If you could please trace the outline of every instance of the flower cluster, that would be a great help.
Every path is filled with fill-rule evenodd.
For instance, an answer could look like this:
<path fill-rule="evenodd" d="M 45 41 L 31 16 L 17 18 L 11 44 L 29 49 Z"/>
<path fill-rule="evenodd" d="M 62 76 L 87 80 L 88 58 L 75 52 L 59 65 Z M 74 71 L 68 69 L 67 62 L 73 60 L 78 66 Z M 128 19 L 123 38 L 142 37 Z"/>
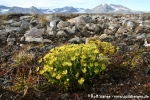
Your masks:
<path fill-rule="evenodd" d="M 97 46 L 101 53 L 103 53 L 105 55 L 114 54 L 115 50 L 114 46 L 111 44 L 107 42 L 101 42 L 98 40 L 94 38 L 90 38 L 89 40 L 89 44 L 95 44 Z"/>
<path fill-rule="evenodd" d="M 45 76 L 51 84 L 59 84 L 66 87 L 67 88 L 69 87 L 71 82 L 72 82 L 78 85 L 78 86 L 82 86 L 86 80 L 90 80 L 94 78 L 95 78 L 95 76 L 106 70 L 106 67 L 109 62 L 109 60 L 107 56 L 102 53 L 104 53 L 113 52 L 113 49 L 111 52 L 110 47 L 108 51 L 105 47 L 103 47 L 105 43 L 104 43 L 102 43 L 103 51 L 99 49 L 98 49 L 97 45 L 93 44 L 94 43 L 90 43 L 88 44 L 79 44 L 81 45 L 76 44 L 66 45 L 59 47 L 54 48 L 49 51 L 40 61 L 39 59 L 39 63 L 44 62 L 44 65 L 42 69 L 38 70 L 40 74 Z M 110 44 L 108 43 L 106 43 L 106 44 Z"/>

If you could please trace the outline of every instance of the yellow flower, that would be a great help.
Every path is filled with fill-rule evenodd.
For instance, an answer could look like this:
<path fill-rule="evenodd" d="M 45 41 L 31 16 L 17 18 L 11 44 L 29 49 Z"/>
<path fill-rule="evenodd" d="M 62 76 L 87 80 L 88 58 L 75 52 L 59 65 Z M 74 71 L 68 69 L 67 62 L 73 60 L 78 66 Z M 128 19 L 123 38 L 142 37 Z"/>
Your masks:
<path fill-rule="evenodd" d="M 79 73 L 77 72 L 75 76 L 76 76 L 77 79 L 79 77 Z"/>
<path fill-rule="evenodd" d="M 72 65 L 72 64 L 73 63 L 69 62 L 67 63 L 70 68 Z"/>
<path fill-rule="evenodd" d="M 66 81 L 69 81 L 68 77 Z"/>
<path fill-rule="evenodd" d="M 94 70 L 95 74 L 98 74 L 99 71 L 100 70 L 96 69 Z"/>
<path fill-rule="evenodd" d="M 66 66 L 67 64 L 67 62 L 63 62 L 63 64 L 61 65 Z"/>
<path fill-rule="evenodd" d="M 106 69 L 106 68 L 105 64 L 102 64 L 101 68 L 102 70 Z"/>
<path fill-rule="evenodd" d="M 87 71 L 85 67 L 83 70 L 82 68 L 82 72 L 85 73 L 87 73 L 85 72 Z"/>
<path fill-rule="evenodd" d="M 84 59 L 87 57 L 84 55 L 82 55 L 81 58 Z"/>
<path fill-rule="evenodd" d="M 61 77 L 60 73 L 59 75 L 55 76 L 57 77 L 55 78 L 59 80 Z"/>
<path fill-rule="evenodd" d="M 71 61 L 75 61 L 75 56 L 71 58 Z"/>
<path fill-rule="evenodd" d="M 45 74 L 45 70 L 41 70 L 40 72 L 41 76 L 44 72 Z"/>
<path fill-rule="evenodd" d="M 55 77 L 56 75 L 56 73 L 54 73 L 53 72 L 52 77 Z"/>
<path fill-rule="evenodd" d="M 90 60 L 95 61 L 95 56 L 92 56 L 90 59 Z"/>
<path fill-rule="evenodd" d="M 64 75 L 68 74 L 67 73 L 67 70 L 66 70 L 61 73 Z"/>
<path fill-rule="evenodd" d="M 94 64 L 94 66 L 98 67 L 96 66 L 100 65 L 96 62 Z"/>
<path fill-rule="evenodd" d="M 91 64 L 88 66 L 93 67 L 93 63 L 89 63 Z"/>
<path fill-rule="evenodd" d="M 37 73 L 39 71 L 39 67 L 37 67 L 36 69 Z"/>
<path fill-rule="evenodd" d="M 81 61 L 81 65 L 82 64 L 86 61 L 82 59 L 81 59 L 80 63 Z"/>
<path fill-rule="evenodd" d="M 79 53 L 75 53 L 75 56 L 79 56 Z"/>
<path fill-rule="evenodd" d="M 41 59 L 37 62 L 41 63 L 42 61 L 42 59 Z"/>
<path fill-rule="evenodd" d="M 100 52 L 97 50 L 95 50 L 94 53 L 97 54 Z"/>
<path fill-rule="evenodd" d="M 81 86 L 84 82 L 86 80 L 84 78 L 80 78 L 78 81 L 78 82 Z"/>
<path fill-rule="evenodd" d="M 85 63 L 82 65 L 85 67 L 88 65 Z"/>

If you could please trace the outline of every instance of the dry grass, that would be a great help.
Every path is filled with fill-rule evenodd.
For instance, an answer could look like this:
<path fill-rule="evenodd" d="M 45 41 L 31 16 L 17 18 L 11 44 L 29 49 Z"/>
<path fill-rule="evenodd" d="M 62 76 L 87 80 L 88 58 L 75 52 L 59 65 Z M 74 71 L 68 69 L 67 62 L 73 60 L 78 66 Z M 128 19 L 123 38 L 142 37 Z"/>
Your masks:
<path fill-rule="evenodd" d="M 47 17 L 43 15 L 39 15 L 38 18 L 39 19 L 39 23 L 41 23 L 43 25 L 47 25 L 49 21 L 45 18 Z"/>
<path fill-rule="evenodd" d="M 27 64 L 27 63 L 32 61 L 34 58 L 34 54 L 30 53 L 28 53 L 24 50 L 21 51 L 13 56 L 13 59 L 15 66 L 23 65 Z"/>

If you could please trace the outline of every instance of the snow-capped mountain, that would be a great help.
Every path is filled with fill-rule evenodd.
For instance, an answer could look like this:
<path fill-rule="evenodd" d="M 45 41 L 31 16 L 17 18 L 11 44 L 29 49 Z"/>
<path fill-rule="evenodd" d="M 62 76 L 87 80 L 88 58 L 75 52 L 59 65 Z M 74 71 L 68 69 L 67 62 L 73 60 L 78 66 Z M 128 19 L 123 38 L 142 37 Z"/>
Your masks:
<path fill-rule="evenodd" d="M 43 11 L 45 14 L 54 13 L 84 13 L 85 11 L 86 10 L 82 8 L 78 8 L 70 7 L 67 6 L 62 8 L 48 9 L 43 9 Z"/>
<path fill-rule="evenodd" d="M 67 6 L 62 8 L 46 9 L 39 9 L 33 6 L 29 8 L 15 7 L 17 6 L 12 7 L 8 7 L 6 6 L 0 5 L 0 14 L 15 13 L 21 13 L 36 14 L 45 14 L 60 13 L 66 13 L 64 14 L 69 13 L 143 13 L 139 11 L 134 11 L 128 8 L 121 5 L 109 4 L 111 5 L 105 4 L 101 4 L 92 9 L 76 8 L 70 6 L 70 7 Z"/>
<path fill-rule="evenodd" d="M 133 13 L 131 12 L 133 11 L 128 8 L 121 5 L 109 4 L 111 5 L 105 4 L 101 4 L 97 6 L 89 11 L 89 12 L 94 13 Z"/>
<path fill-rule="evenodd" d="M 0 6 L 0 14 L 5 14 L 10 13 L 8 14 L 13 13 L 22 13 L 35 14 L 43 14 L 43 11 L 33 6 L 29 8 L 15 7 L 17 6 L 12 7 Z"/>
<path fill-rule="evenodd" d="M 2 14 L 8 11 L 9 11 L 9 7 L 8 7 L 1 5 L 0 6 L 0 14 Z"/>

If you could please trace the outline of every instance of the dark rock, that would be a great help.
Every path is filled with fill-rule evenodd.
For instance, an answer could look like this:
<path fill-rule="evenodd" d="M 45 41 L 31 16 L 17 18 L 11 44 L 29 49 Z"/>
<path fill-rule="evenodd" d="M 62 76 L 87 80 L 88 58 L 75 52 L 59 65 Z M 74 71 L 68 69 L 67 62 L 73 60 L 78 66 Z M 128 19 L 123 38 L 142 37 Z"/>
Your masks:
<path fill-rule="evenodd" d="M 149 65 L 150 63 L 150 52 L 144 52 L 141 57 L 141 59 L 142 59 L 144 64 L 147 65 Z"/>
<path fill-rule="evenodd" d="M 150 75 L 150 66 L 145 72 L 146 75 Z"/>

